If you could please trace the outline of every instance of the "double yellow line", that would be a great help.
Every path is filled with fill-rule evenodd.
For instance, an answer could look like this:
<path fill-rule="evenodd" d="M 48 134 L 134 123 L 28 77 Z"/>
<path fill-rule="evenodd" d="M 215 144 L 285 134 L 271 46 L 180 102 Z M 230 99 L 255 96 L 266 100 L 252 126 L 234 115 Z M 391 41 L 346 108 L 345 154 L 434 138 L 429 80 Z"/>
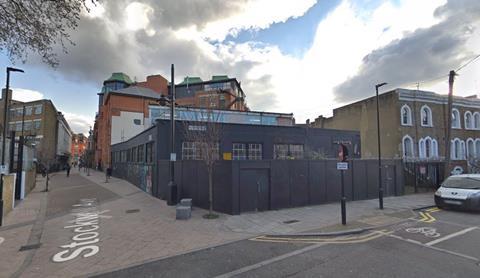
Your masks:
<path fill-rule="evenodd" d="M 436 207 L 428 209 L 424 212 L 419 212 L 419 213 L 421 217 L 419 220 L 419 221 L 427 223 L 432 223 L 437 220 L 429 213 L 437 212 L 441 210 L 440 209 Z"/>
<path fill-rule="evenodd" d="M 390 233 L 386 230 L 382 230 L 380 231 L 373 231 L 367 234 L 359 236 L 353 237 L 340 237 L 328 238 L 322 237 L 300 236 L 302 235 L 294 236 L 261 236 L 253 238 L 249 240 L 256 241 L 265 242 L 288 243 L 308 243 L 313 244 L 317 243 L 340 244 L 360 243 L 372 240 L 381 237 Z"/>

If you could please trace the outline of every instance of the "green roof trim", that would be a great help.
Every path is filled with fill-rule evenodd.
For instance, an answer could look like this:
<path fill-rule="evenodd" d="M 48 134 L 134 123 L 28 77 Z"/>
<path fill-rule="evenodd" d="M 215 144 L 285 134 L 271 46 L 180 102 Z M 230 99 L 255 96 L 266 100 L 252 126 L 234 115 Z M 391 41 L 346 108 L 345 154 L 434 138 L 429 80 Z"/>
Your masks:
<path fill-rule="evenodd" d="M 201 83 L 204 81 L 199 77 L 187 77 L 189 76 L 185 77 L 183 81 L 179 84 L 177 85 L 193 84 L 197 83 Z"/>
<path fill-rule="evenodd" d="M 115 72 L 117 73 L 112 73 L 111 77 L 104 81 L 105 84 L 105 82 L 118 81 L 123 82 L 129 85 L 133 83 L 129 76 L 126 74 L 122 72 Z"/>
<path fill-rule="evenodd" d="M 212 76 L 211 82 L 212 81 L 218 81 L 231 79 L 227 76 L 229 75 L 216 75 Z"/>

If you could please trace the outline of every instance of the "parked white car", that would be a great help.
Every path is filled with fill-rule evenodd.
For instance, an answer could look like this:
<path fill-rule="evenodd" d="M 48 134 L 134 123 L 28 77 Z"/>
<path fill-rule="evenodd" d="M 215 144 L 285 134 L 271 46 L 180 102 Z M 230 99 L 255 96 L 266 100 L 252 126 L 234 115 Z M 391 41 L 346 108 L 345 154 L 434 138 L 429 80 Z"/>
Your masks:
<path fill-rule="evenodd" d="M 442 184 L 435 193 L 435 202 L 438 208 L 454 208 L 478 211 L 480 211 L 480 174 L 463 174 L 448 177 Z"/>

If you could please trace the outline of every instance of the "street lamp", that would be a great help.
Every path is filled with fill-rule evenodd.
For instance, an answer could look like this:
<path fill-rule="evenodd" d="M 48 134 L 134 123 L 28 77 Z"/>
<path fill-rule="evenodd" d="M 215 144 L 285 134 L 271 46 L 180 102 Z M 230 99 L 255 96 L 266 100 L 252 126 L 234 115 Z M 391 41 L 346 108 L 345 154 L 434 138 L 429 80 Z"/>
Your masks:
<path fill-rule="evenodd" d="M 8 104 L 10 85 L 10 72 L 24 72 L 24 70 L 11 67 L 6 67 L 6 88 L 4 102 L 4 115 L 3 119 L 2 148 L 2 158 L 1 163 L 2 171 L 0 175 L 0 226 L 2 226 L 3 220 L 3 175 L 6 170 L 5 163 L 5 147 L 7 128 L 8 120 L 7 122 L 8 110 Z"/>
<path fill-rule="evenodd" d="M 379 84 L 375 85 L 376 93 L 376 105 L 377 111 L 376 109 L 377 117 L 377 132 L 378 152 L 378 167 L 379 171 L 378 172 L 379 192 L 379 208 L 383 210 L 383 189 L 382 182 L 381 169 L 382 171 L 381 164 L 381 154 L 380 133 L 380 125 L 379 104 L 379 98 L 378 89 L 383 86 L 388 84 L 384 82 Z"/>
<path fill-rule="evenodd" d="M 175 146 L 175 116 L 174 118 L 175 110 L 175 94 L 174 71 L 174 64 L 171 65 L 171 93 L 169 97 L 163 95 L 157 100 L 161 106 L 166 106 L 168 102 L 170 105 L 170 122 L 171 126 L 170 141 L 170 182 L 168 183 L 167 194 L 167 205 L 176 205 L 177 201 L 177 186 L 175 182 L 175 164 L 176 159 Z"/>

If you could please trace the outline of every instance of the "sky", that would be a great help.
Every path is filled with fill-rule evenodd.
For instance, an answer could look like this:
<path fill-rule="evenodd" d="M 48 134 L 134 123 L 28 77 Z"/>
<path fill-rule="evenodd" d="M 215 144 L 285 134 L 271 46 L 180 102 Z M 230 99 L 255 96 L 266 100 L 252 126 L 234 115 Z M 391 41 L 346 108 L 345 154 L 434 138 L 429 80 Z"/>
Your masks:
<path fill-rule="evenodd" d="M 124 72 L 137 81 L 144 81 L 148 75 L 160 74 L 170 80 L 170 64 L 175 64 L 175 79 L 179 82 L 186 76 L 198 76 L 207 81 L 213 76 L 226 74 L 239 80 L 246 95 L 251 110 L 293 113 L 298 123 L 313 120 L 320 115 L 331 116 L 333 108 L 375 95 L 375 84 L 387 82 L 382 91 L 398 88 L 428 90 L 443 94 L 448 93 L 448 72 L 462 67 L 480 53 L 480 1 L 476 0 L 270 0 L 137 0 L 102 0 L 88 12 L 83 12 L 78 28 L 69 32 L 76 45 L 67 45 L 68 53 L 63 53 L 59 46 L 55 47 L 61 65 L 54 69 L 43 63 L 35 53 L 30 53 L 26 64 L 16 61 L 12 62 L 5 54 L 0 52 L 0 67 L 15 66 L 24 69 L 25 73 L 12 73 L 11 84 L 16 99 L 25 101 L 43 98 L 51 99 L 59 111 L 63 112 L 73 131 L 86 133 L 93 124 L 102 83 L 113 72 Z M 453 93 L 462 97 L 480 93 L 480 63 L 479 59 L 458 71 Z M 0 80 L 5 80 L 4 72 L 0 74 Z"/>

